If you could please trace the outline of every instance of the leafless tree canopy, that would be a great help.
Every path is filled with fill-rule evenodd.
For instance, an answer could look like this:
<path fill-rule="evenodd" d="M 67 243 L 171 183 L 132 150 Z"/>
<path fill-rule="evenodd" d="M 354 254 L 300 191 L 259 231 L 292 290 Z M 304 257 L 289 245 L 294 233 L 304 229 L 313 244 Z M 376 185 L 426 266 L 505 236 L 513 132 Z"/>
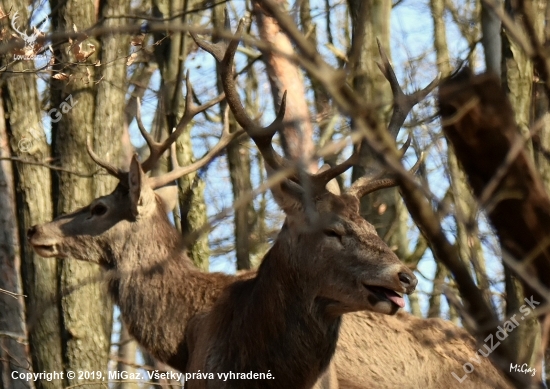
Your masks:
<path fill-rule="evenodd" d="M 0 1 L 0 388 L 43 388 L 179 386 L 194 388 L 541 388 L 549 386 L 550 275 L 550 72 L 548 4 L 543 0 L 427 0 L 423 1 L 351 0 L 226 0 Z M 276 379 L 219 377 L 227 373 L 268 373 Z M 186 377 L 200 370 L 205 377 Z"/>

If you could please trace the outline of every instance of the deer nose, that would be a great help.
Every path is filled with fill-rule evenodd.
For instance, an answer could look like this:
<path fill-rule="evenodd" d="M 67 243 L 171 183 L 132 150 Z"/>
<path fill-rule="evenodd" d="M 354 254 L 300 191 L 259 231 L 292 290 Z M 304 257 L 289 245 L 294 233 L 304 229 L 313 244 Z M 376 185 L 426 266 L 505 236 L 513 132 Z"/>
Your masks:
<path fill-rule="evenodd" d="M 27 230 L 27 240 L 30 240 L 36 232 L 37 228 L 37 226 L 35 225 L 31 227 Z"/>
<path fill-rule="evenodd" d="M 408 294 L 413 292 L 418 282 L 417 278 L 410 272 L 400 272 L 399 274 L 398 272 L 398 277 L 401 283 L 401 284 Z"/>

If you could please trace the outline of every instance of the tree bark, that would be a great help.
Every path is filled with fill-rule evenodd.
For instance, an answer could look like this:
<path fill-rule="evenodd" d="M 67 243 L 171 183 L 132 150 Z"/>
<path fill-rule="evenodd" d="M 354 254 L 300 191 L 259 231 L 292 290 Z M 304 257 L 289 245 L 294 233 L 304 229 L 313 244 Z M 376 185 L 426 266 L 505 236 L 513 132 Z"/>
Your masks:
<path fill-rule="evenodd" d="M 95 153 L 115 166 L 119 166 L 125 169 L 128 167 L 121 147 L 123 138 L 126 133 L 126 99 L 125 95 L 128 88 L 126 62 L 123 57 L 128 53 L 130 39 L 125 35 L 112 35 L 106 34 L 101 37 L 101 46 L 98 58 L 104 65 L 99 68 L 97 77 L 101 80 L 97 85 L 95 97 L 95 107 L 92 111 L 94 115 L 94 122 L 92 138 Z M 127 19 L 118 19 L 113 17 L 130 13 L 130 1 L 102 0 L 99 4 L 99 15 L 105 18 L 104 26 L 109 27 L 124 26 Z M 92 194 L 94 198 L 106 195 L 112 191 L 118 183 L 117 179 L 109 175 L 95 175 L 92 182 Z M 111 334 L 113 305 L 111 297 L 104 293 L 99 296 L 99 303 L 104 307 L 103 318 L 103 333 Z M 106 358 L 103 363 L 108 362 L 108 347 L 110 343 L 110 335 L 100 357 Z M 129 357 L 130 350 L 128 345 L 125 356 Z"/>
<path fill-rule="evenodd" d="M 515 120 L 522 135 L 527 138 L 529 137 L 529 127 L 531 123 L 531 103 L 533 76 L 533 63 L 512 38 L 505 31 L 502 36 L 503 54 L 502 81 L 503 88 L 507 95 L 514 110 Z M 516 28 L 523 29 L 520 18 L 515 12 L 512 6 L 513 1 L 509 0 L 505 0 L 505 8 L 508 13 L 516 22 Z M 529 142 L 528 146 L 529 152 L 532 156 L 532 147 Z"/>
<path fill-rule="evenodd" d="M 250 141 L 248 137 L 241 137 L 231 142 L 227 147 L 227 158 L 233 194 L 234 201 L 252 190 L 252 185 L 250 177 L 251 164 L 250 159 Z M 254 218 L 254 209 L 253 202 L 250 202 L 248 206 L 244 206 L 234 210 L 234 226 L 236 263 L 237 270 L 251 269 L 251 264 L 250 253 L 251 249 L 250 244 L 252 229 L 252 221 Z M 212 19 L 214 28 L 223 30 L 225 22 L 224 12 L 225 6 L 221 4 L 212 9 Z M 231 132 L 237 131 L 237 125 L 231 113 L 228 118 L 229 123 L 225 123 L 226 118 L 223 114 L 227 106 L 224 100 L 220 105 L 220 115 L 223 125 L 229 125 Z M 217 88 L 219 93 L 223 92 L 221 81 L 218 76 Z M 252 66 L 249 71 L 248 81 L 252 77 L 256 83 Z M 217 74 L 220 75 L 219 66 L 217 63 Z M 246 93 L 252 93 L 248 89 Z"/>
<path fill-rule="evenodd" d="M 69 259 L 60 262 L 61 328 L 63 355 L 63 368 L 67 371 L 102 371 L 106 374 L 110 343 L 112 312 L 105 285 L 99 281 L 101 277 L 100 268 L 95 264 Z M 74 108 L 64 113 L 58 123 L 52 123 L 52 146 L 54 155 L 59 161 L 60 166 L 81 172 L 90 173 L 97 168 L 85 151 L 88 137 L 94 138 L 94 121 L 96 109 L 95 77 L 97 68 L 93 66 L 100 49 L 81 66 L 66 66 L 67 63 L 78 63 L 72 50 L 67 52 L 67 45 L 60 45 L 55 51 L 55 56 L 62 61 L 54 65 L 53 69 L 68 74 L 70 82 L 52 79 L 50 85 L 51 100 L 53 107 L 60 107 L 65 100 L 73 101 Z M 57 199 L 56 215 L 70 212 L 91 202 L 94 197 L 94 182 L 91 178 L 75 176 L 64 172 L 55 175 L 53 194 Z M 55 10 L 52 14 L 52 24 L 57 31 L 72 30 L 74 25 L 80 30 L 90 27 L 96 22 L 97 12 L 94 2 L 59 2 L 51 0 L 51 8 Z M 81 384 L 88 380 L 79 379 L 78 375 L 71 379 L 65 374 L 65 385 Z M 82 47 L 86 49 L 88 43 L 94 44 L 96 48 L 101 49 L 97 40 L 90 39 L 82 42 Z M 98 193 L 104 190 L 100 181 L 96 181 Z"/>
<path fill-rule="evenodd" d="M 12 372 L 25 373 L 32 370 L 32 364 L 28 346 L 28 339 L 26 331 L 26 319 L 21 276 L 21 258 L 20 244 L 18 232 L 18 221 L 16 217 L 16 205 L 14 179 L 14 174 L 10 160 L 0 160 L 0 389 L 31 389 L 35 387 L 32 381 L 12 379 Z M 10 157 L 11 153 L 8 140 L 5 121 L 0 121 L 0 157 Z M 0 107 L 0 117 L 4 117 L 3 103 Z"/>
<path fill-rule="evenodd" d="M 183 97 L 181 90 L 184 72 L 184 62 L 189 52 L 191 41 L 186 33 L 173 33 L 169 37 L 163 34 L 155 34 L 155 41 L 163 39 L 155 51 L 155 56 L 162 77 L 161 82 L 159 101 L 159 108 L 166 111 L 158 113 L 160 131 L 164 138 L 176 125 L 179 117 L 183 111 Z M 178 184 L 180 190 L 179 211 L 179 229 L 186 235 L 193 232 L 206 223 L 207 219 L 203 193 L 204 189 L 204 184 L 197 171 L 179 179 Z M 153 0 L 153 14 L 158 17 L 168 18 L 187 10 L 192 9 L 202 1 L 198 0 Z M 188 249 L 190 258 L 200 269 L 208 270 L 209 256 L 208 236 L 204 235 L 198 238 Z M 179 165 L 186 165 L 192 162 L 194 158 L 190 134 L 188 130 L 176 142 L 177 157 Z M 182 15 L 182 23 L 192 24 L 198 18 L 197 14 Z"/>
<path fill-rule="evenodd" d="M 29 342 L 34 371 L 57 371 L 62 365 L 62 357 L 59 316 L 57 266 L 54 260 L 40 258 L 26 243 L 20 246 L 21 252 L 21 272 L 26 308 Z M 3 73 L 1 86 L 5 125 L 9 139 L 12 156 L 43 162 L 49 158 L 50 152 L 42 125 L 39 93 L 37 89 L 37 78 L 33 61 L 23 61 L 12 64 L 9 68 L 13 73 Z M 33 225 L 43 223 L 52 219 L 51 178 L 48 168 L 20 163 L 14 163 L 15 183 L 19 242 L 26 242 L 26 230 Z M 26 3 L 21 1 L 16 3 L 1 1 L 1 7 L 5 10 L 13 6 L 17 9 L 22 20 L 27 20 Z M 62 387 L 62 381 L 42 382 L 36 382 L 36 387 L 52 389 Z M 8 54 L 5 60 L 12 61 Z"/>
<path fill-rule="evenodd" d="M 481 23 L 482 35 L 481 42 L 484 50 L 486 70 L 492 72 L 496 75 L 501 76 L 502 54 L 501 21 L 495 13 L 487 7 L 485 3 L 481 1 Z M 495 4 L 502 7 L 502 0 L 494 0 Z"/>
<path fill-rule="evenodd" d="M 298 66 L 272 50 L 266 50 L 262 53 L 271 87 L 275 109 L 278 109 L 283 94 L 286 90 L 287 96 L 284 125 L 282 132 L 281 142 L 286 156 L 295 161 L 305 161 L 311 157 L 314 151 L 313 134 L 313 128 L 309 115 L 302 74 Z M 253 1 L 255 15 L 260 37 L 264 41 L 269 43 L 279 51 L 290 54 L 294 52 L 290 41 L 286 34 L 281 30 L 276 20 L 265 13 L 258 1 Z M 308 170 L 313 172 L 317 170 L 317 163 L 313 162 L 304 167 Z M 275 0 L 282 8 L 287 6 L 287 0 Z"/>
<path fill-rule="evenodd" d="M 351 82 L 355 91 L 365 99 L 373 108 L 373 117 L 377 126 L 386 129 L 393 100 L 389 84 L 377 66 L 375 59 L 379 57 L 377 38 L 385 51 L 389 55 L 391 2 L 383 0 L 348 0 L 349 8 L 352 24 L 352 44 L 349 56 L 349 65 L 351 72 Z M 400 258 L 406 258 L 408 254 L 407 224 L 402 222 L 406 217 L 404 207 L 398 207 L 399 200 L 396 188 L 391 188 L 378 191 L 363 197 L 361 201 L 361 215 L 375 227 L 378 233 Z M 360 164 L 354 167 L 352 173 L 352 181 L 356 180 L 365 174 L 367 169 L 377 162 L 367 143 L 363 142 L 361 146 L 361 159 Z M 398 134 L 392 134 L 395 140 Z"/>

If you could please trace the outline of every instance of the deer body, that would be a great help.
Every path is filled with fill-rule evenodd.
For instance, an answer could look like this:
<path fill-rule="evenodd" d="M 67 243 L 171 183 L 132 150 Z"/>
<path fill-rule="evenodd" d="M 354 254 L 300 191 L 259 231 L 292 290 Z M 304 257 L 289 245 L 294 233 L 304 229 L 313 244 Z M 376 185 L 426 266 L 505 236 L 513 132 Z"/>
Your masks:
<path fill-rule="evenodd" d="M 256 276 L 247 280 L 219 274 L 204 274 L 194 268 L 182 250 L 182 239 L 166 217 L 167 193 L 164 188 L 154 191 L 135 156 L 128 174 L 127 187 L 121 183 L 112 194 L 94 200 L 90 205 L 47 224 L 30 228 L 27 238 L 41 256 L 70 256 L 96 263 L 111 271 L 110 292 L 119 306 L 130 333 L 156 357 L 185 372 L 220 373 L 266 373 L 270 369 L 275 380 L 201 380 L 188 382 L 188 387 L 237 388 L 310 388 L 327 367 L 336 347 L 340 317 L 345 312 L 366 309 L 392 314 L 396 312 L 402 300 L 393 290 L 410 293 L 417 282 L 412 274 L 374 232 L 374 228 L 358 215 L 359 201 L 352 196 L 342 197 L 326 192 L 314 201 L 319 215 L 319 228 L 307 226 L 299 199 L 278 190 L 278 198 L 287 215 L 287 220 L 274 246 L 266 256 Z M 319 251 L 313 254 L 310 247 L 317 247 Z M 252 277 L 245 273 L 241 278 Z"/>
<path fill-rule="evenodd" d="M 283 247 L 284 241 L 277 241 L 264 258 L 256 277 L 249 280 L 235 282 L 226 290 L 215 304 L 211 315 L 199 319 L 200 324 L 209 328 L 198 336 L 198 344 L 202 352 L 193 353 L 190 369 L 212 372 L 217 376 L 231 371 L 244 372 L 269 373 L 272 378 L 257 382 L 245 380 L 188 381 L 189 388 L 311 388 L 317 379 L 327 368 L 335 350 L 341 318 L 336 316 L 330 317 L 325 310 L 328 301 L 317 301 L 312 286 L 315 277 L 308 279 L 301 274 L 289 280 L 288 274 L 294 270 L 290 264 L 293 259 L 288 247 Z M 282 250 L 287 257 L 281 258 Z"/>
<path fill-rule="evenodd" d="M 177 192 L 164 185 L 203 166 L 240 133 L 230 133 L 227 127 L 219 143 L 204 157 L 187 167 L 179 167 L 161 177 L 146 177 L 146 173 L 178 137 L 195 114 L 210 107 L 212 102 L 198 108 L 193 105 L 191 88 L 188 82 L 185 114 L 174 132 L 162 143 L 154 142 L 138 120 L 138 125 L 151 150 L 150 157 L 141 164 L 134 155 L 128 173 L 102 161 L 89 149 L 90 157 L 120 180 L 113 194 L 96 199 L 88 206 L 43 225 L 29 228 L 28 240 L 37 253 L 45 257 L 71 257 L 96 263 L 111 272 L 109 288 L 131 333 L 151 354 L 183 372 L 213 374 L 213 379 L 188 380 L 186 387 L 193 389 L 253 389 L 258 388 L 326 389 L 336 389 L 331 359 L 336 350 L 340 388 L 394 386 L 417 388 L 420 381 L 427 388 L 440 388 L 441 380 L 424 377 L 417 368 L 414 377 L 403 376 L 405 360 L 391 364 L 393 358 L 386 358 L 388 365 L 369 368 L 368 361 L 376 361 L 378 355 L 404 355 L 408 363 L 431 361 L 432 345 L 427 346 L 403 335 L 405 346 L 392 350 L 387 334 L 379 345 L 365 339 L 367 358 L 358 357 L 352 366 L 346 358 L 351 346 L 345 341 L 338 346 L 339 330 L 341 326 L 344 340 L 369 332 L 341 320 L 343 314 L 365 310 L 392 315 L 405 303 L 400 293 L 412 293 L 418 281 L 376 233 L 375 229 L 359 215 L 359 198 L 379 188 L 396 185 L 390 180 L 359 179 L 343 196 L 326 190 L 328 183 L 355 163 L 358 153 L 336 167 L 320 171 L 315 175 L 300 175 L 294 172 L 271 188 L 274 196 L 286 215 L 285 225 L 255 276 L 252 272 L 237 277 L 218 274 L 204 274 L 195 269 L 184 252 L 182 238 L 165 215 L 177 198 Z M 238 41 L 233 40 L 224 55 L 219 47 L 209 46 L 221 64 L 222 80 L 228 103 L 237 120 L 256 143 L 268 166 L 276 171 L 290 166 L 272 148 L 271 139 L 284 114 L 284 100 L 276 122 L 266 129 L 259 129 L 245 114 L 235 89 L 232 61 Z M 238 373 L 271 373 L 272 380 L 221 379 L 217 374 Z M 388 382 L 380 379 L 380 372 L 395 375 Z M 454 387 L 451 375 L 442 378 L 446 386 Z M 363 320 L 363 326 L 378 328 L 378 324 Z M 328 372 L 320 382 L 315 383 L 324 372 Z"/>
<path fill-rule="evenodd" d="M 184 252 L 181 235 L 169 222 L 160 198 L 155 198 L 155 210 L 145 220 L 131 221 L 129 201 L 126 188 L 118 187 L 112 194 L 96 200 L 89 206 L 69 215 L 65 215 L 48 224 L 34 227 L 29 233 L 30 242 L 38 253 L 46 257 L 69 255 L 76 258 L 98 263 L 111 274 L 109 285 L 110 293 L 120 307 L 122 316 L 131 333 L 142 346 L 160 360 L 181 371 L 193 371 L 189 366 L 189 354 L 206 349 L 196 335 L 199 329 L 204 327 L 205 318 L 215 305 L 225 306 L 227 287 L 238 281 L 236 290 L 253 289 L 258 281 L 251 283 L 239 281 L 254 277 L 255 272 L 247 272 L 238 276 L 202 272 L 195 268 Z M 382 389 L 405 388 L 508 388 L 488 359 L 483 358 L 472 374 L 461 385 L 450 373 L 455 372 L 460 378 L 464 375 L 462 364 L 476 358 L 473 339 L 463 330 L 447 322 L 437 319 L 423 320 L 404 313 L 393 316 L 363 312 L 344 314 L 334 359 L 340 388 L 378 388 Z M 281 246 L 274 246 L 260 270 L 270 275 L 274 282 L 282 275 L 268 258 Z M 119 212 L 117 223 L 103 223 L 93 218 L 108 217 L 112 209 Z M 90 218 L 90 214 L 100 212 L 91 210 L 103 204 L 110 209 L 103 215 Z M 259 311 L 252 311 L 245 319 L 251 322 L 261 315 Z M 275 378 L 274 383 L 279 383 L 284 377 L 275 375 L 271 365 L 265 365 Z M 288 248 L 281 252 L 290 257 L 297 254 Z M 297 362 L 286 358 L 288 354 L 283 353 L 284 365 Z M 275 315 L 278 329 L 285 318 Z M 266 309 L 275 309 L 274 302 L 268 299 Z M 257 348 L 257 339 L 247 339 Z M 245 331 L 237 331 L 237 335 L 244 336 Z M 85 224 L 89 217 L 91 227 Z"/>

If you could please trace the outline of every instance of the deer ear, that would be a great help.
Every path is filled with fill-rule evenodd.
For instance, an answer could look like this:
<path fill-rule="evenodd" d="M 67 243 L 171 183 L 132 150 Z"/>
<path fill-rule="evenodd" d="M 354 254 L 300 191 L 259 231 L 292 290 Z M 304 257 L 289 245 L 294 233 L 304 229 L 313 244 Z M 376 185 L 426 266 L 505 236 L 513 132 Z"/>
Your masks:
<path fill-rule="evenodd" d="M 178 200 L 178 189 L 177 185 L 168 185 L 155 190 L 155 194 L 159 197 L 162 203 L 164 209 L 166 213 L 170 212 L 176 207 Z"/>
<path fill-rule="evenodd" d="M 139 214 L 143 212 L 143 207 L 147 205 L 148 202 L 146 190 L 147 188 L 145 184 L 147 178 L 141 167 L 136 155 L 134 155 L 131 160 L 128 178 L 129 194 L 132 214 L 137 217 Z"/>

